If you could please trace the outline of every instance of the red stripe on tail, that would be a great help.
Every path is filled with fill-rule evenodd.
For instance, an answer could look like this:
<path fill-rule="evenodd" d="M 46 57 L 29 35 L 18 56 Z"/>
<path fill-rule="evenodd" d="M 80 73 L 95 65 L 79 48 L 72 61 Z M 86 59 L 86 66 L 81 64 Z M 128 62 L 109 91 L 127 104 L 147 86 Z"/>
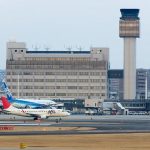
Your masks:
<path fill-rule="evenodd" d="M 11 104 L 9 102 L 6 97 L 2 96 L 1 98 L 4 109 L 5 109 L 9 108 Z"/>

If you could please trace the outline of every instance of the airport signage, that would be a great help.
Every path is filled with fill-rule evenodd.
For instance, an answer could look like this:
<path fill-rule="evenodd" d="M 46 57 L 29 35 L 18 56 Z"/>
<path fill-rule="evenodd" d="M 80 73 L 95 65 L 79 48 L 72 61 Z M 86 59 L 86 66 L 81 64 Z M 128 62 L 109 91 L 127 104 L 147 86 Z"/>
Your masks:
<path fill-rule="evenodd" d="M 14 130 L 14 126 L 0 126 L 0 130 Z"/>

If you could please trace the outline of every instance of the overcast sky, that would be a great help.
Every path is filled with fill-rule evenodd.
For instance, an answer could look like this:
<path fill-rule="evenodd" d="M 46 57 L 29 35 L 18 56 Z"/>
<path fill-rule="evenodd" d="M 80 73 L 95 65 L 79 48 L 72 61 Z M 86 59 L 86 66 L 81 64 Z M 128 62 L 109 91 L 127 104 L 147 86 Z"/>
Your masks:
<path fill-rule="evenodd" d="M 150 11 L 150 0 L 0 0 L 0 69 L 5 69 L 6 59 L 6 42 L 10 40 L 14 39 L 19 42 L 26 42 L 28 50 L 32 50 L 37 45 L 41 50 L 45 50 L 45 47 L 50 47 L 50 50 L 65 50 L 64 46 L 65 47 L 73 46 L 73 50 L 78 50 L 75 48 L 81 46 L 85 50 L 89 50 L 90 46 L 103 47 L 110 47 L 110 67 L 113 69 L 123 68 L 123 39 L 119 38 L 119 17 L 121 16 L 120 11 L 121 8 L 140 8 L 141 28 L 141 38 L 137 40 L 137 68 L 150 68 Z"/>

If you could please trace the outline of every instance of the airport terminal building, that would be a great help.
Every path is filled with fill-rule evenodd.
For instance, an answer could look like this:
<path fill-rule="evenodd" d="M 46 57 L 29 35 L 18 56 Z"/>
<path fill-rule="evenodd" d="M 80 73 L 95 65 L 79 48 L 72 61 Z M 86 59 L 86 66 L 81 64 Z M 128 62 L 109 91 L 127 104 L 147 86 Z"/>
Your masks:
<path fill-rule="evenodd" d="M 121 69 L 112 69 L 108 71 L 109 88 L 109 97 L 112 101 L 113 99 L 116 100 L 123 99 L 123 78 L 124 80 L 123 74 L 123 70 Z M 142 100 L 146 99 L 150 99 L 150 69 L 146 69 L 138 68 L 140 69 L 136 69 L 136 99 L 140 99 Z"/>
<path fill-rule="evenodd" d="M 8 42 L 7 45 L 6 75 L 7 84 L 15 97 L 28 98 L 47 98 L 82 99 L 98 99 L 103 100 L 108 98 L 108 85 L 107 74 L 109 67 L 109 48 L 94 47 L 90 47 L 90 51 L 30 51 L 27 48 L 25 43 L 21 42 Z"/>

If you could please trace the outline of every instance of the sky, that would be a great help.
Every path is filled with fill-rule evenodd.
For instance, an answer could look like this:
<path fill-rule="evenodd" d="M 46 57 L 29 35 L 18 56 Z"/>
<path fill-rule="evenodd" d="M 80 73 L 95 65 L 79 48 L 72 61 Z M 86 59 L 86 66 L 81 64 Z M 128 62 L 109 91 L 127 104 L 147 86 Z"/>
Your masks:
<path fill-rule="evenodd" d="M 78 50 L 77 47 L 82 47 L 82 50 L 90 50 L 90 46 L 97 47 L 108 47 L 110 50 L 110 69 L 123 69 L 123 39 L 119 38 L 119 17 L 121 17 L 120 10 L 122 8 L 138 8 L 141 10 L 139 15 L 141 23 L 141 36 L 137 40 L 137 68 L 143 68 L 150 69 L 150 53 L 149 49 L 150 45 L 150 37 L 149 39 L 150 31 L 150 23 L 149 19 L 150 9 L 150 0 L 0 0 L 0 65 L 0 69 L 5 69 L 6 65 L 6 42 L 11 40 L 15 40 L 18 42 L 26 42 L 28 50 L 34 50 L 36 46 L 41 50 L 45 50 L 46 47 L 49 47 L 49 50 L 66 50 L 67 47 L 72 47 L 72 50 Z"/>

